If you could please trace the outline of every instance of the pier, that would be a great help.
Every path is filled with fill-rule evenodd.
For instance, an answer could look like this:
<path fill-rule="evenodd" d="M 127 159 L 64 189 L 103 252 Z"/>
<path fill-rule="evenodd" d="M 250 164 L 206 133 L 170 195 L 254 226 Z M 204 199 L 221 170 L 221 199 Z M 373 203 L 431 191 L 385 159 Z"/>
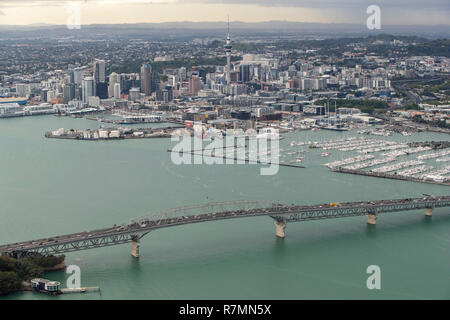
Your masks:
<path fill-rule="evenodd" d="M 95 130 L 88 129 L 84 130 L 76 130 L 70 129 L 70 130 L 61 128 L 57 130 L 51 131 L 45 133 L 46 138 L 60 139 L 83 140 L 91 141 L 106 140 L 140 139 L 159 138 L 170 138 L 175 130 L 180 129 L 180 127 L 163 127 L 161 128 L 106 128 Z"/>
<path fill-rule="evenodd" d="M 236 163 L 242 162 L 248 164 L 272 165 L 277 165 L 286 167 L 301 168 L 305 168 L 304 166 L 286 163 L 282 162 L 278 163 L 269 162 L 265 162 L 258 160 L 252 160 L 247 158 L 243 159 L 233 156 L 234 157 L 223 155 L 224 156 L 208 155 L 204 155 L 203 152 L 206 151 L 210 151 L 210 149 L 202 149 L 204 150 L 182 151 L 178 151 L 182 154 L 188 154 L 196 156 L 216 158 L 226 160 L 232 160 L 238 162 Z M 171 153 L 172 152 L 178 152 L 171 149 L 166 150 Z M 222 148 L 226 150 L 226 147 Z"/>
<path fill-rule="evenodd" d="M 369 171 L 350 169 L 339 167 L 333 167 L 329 169 L 334 172 L 366 176 L 381 178 L 400 180 L 422 183 L 433 184 L 439 185 L 450 186 L 450 181 L 442 181 L 444 182 L 423 179 L 410 176 L 405 176 L 380 172 Z"/>
<path fill-rule="evenodd" d="M 101 292 L 100 287 L 86 287 L 84 288 L 66 288 L 60 289 L 61 293 L 64 294 L 82 293 L 95 292 Z"/>

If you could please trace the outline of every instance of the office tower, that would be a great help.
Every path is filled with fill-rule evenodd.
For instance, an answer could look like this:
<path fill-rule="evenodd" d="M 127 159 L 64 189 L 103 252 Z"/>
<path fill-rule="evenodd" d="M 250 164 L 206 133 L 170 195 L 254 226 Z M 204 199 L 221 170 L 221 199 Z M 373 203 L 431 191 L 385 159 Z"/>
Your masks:
<path fill-rule="evenodd" d="M 46 102 L 47 100 L 48 93 L 48 89 L 44 88 L 43 90 L 42 88 L 41 95 L 41 100 Z"/>
<path fill-rule="evenodd" d="M 129 91 L 129 99 L 134 102 L 138 101 L 140 98 L 140 89 L 138 88 L 131 88 Z"/>
<path fill-rule="evenodd" d="M 63 100 L 66 105 L 69 101 L 71 101 L 75 99 L 75 86 L 72 84 L 65 84 L 63 87 Z"/>
<path fill-rule="evenodd" d="M 97 83 L 95 84 L 96 88 L 96 96 L 97 96 L 101 99 L 107 99 L 108 97 L 108 87 L 107 83 L 103 82 L 99 83 Z"/>
<path fill-rule="evenodd" d="M 178 69 L 178 75 L 181 81 L 182 81 L 186 80 L 187 76 L 187 71 L 186 67 L 182 67 Z"/>
<path fill-rule="evenodd" d="M 244 83 L 249 82 L 250 80 L 250 65 L 246 64 L 242 64 L 241 66 L 240 64 L 240 81 Z"/>
<path fill-rule="evenodd" d="M 18 84 L 20 83 L 16 84 L 16 93 L 18 97 L 25 97 L 26 93 L 25 92 L 25 84 Z"/>
<path fill-rule="evenodd" d="M 93 77 L 87 77 L 83 79 L 82 84 L 82 98 L 83 103 L 88 104 L 89 98 L 91 96 L 95 96 L 95 82 Z"/>
<path fill-rule="evenodd" d="M 84 70 L 81 68 L 75 68 L 73 71 L 73 83 L 80 85 L 82 84 L 83 74 Z"/>
<path fill-rule="evenodd" d="M 146 97 L 147 96 L 151 96 L 152 92 L 152 68 L 150 64 L 144 64 L 141 68 L 141 74 L 140 72 L 141 80 L 141 93 L 144 93 Z"/>
<path fill-rule="evenodd" d="M 156 101 L 165 103 L 169 102 L 173 100 L 173 92 L 172 87 L 166 87 L 165 89 L 156 91 Z"/>
<path fill-rule="evenodd" d="M 109 76 L 108 97 L 112 98 L 115 94 L 115 84 L 120 84 L 120 76 L 116 73 L 114 72 L 109 75 Z"/>
<path fill-rule="evenodd" d="M 120 99 L 121 90 L 120 85 L 120 83 L 115 83 L 114 86 L 114 95 L 113 95 L 115 99 Z"/>
<path fill-rule="evenodd" d="M 141 79 L 140 81 L 139 76 L 136 72 L 132 74 L 120 74 L 120 83 L 121 93 L 128 94 L 130 89 L 133 88 L 140 88 L 141 86 Z"/>
<path fill-rule="evenodd" d="M 106 65 L 104 60 L 95 60 L 93 65 L 93 69 L 94 79 L 96 83 L 106 83 L 105 72 Z"/>
<path fill-rule="evenodd" d="M 192 95 L 197 95 L 201 88 L 201 82 L 199 77 L 194 75 L 189 79 L 189 93 Z"/>

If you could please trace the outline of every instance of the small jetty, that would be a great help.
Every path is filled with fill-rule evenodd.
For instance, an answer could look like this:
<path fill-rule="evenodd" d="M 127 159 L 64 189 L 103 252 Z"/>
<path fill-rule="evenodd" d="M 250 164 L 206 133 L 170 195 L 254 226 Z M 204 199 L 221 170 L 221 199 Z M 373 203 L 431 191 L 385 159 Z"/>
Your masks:
<path fill-rule="evenodd" d="M 83 288 L 66 288 L 60 289 L 62 295 L 63 294 L 82 293 L 95 292 L 101 292 L 101 291 L 100 287 L 87 287 Z"/>

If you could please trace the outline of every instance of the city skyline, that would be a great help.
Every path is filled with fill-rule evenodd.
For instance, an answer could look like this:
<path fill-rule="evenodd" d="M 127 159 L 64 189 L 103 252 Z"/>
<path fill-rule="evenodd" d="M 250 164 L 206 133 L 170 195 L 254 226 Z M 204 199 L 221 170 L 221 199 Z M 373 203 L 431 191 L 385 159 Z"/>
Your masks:
<path fill-rule="evenodd" d="M 359 1 L 349 0 L 342 1 L 328 0 L 313 1 L 307 0 L 282 0 L 275 3 L 267 1 L 255 0 L 236 1 L 206 0 L 83 0 L 64 1 L 43 0 L 1 0 L 0 5 L 0 25 L 15 25 L 48 24 L 62 25 L 66 24 L 74 6 L 80 6 L 81 24 L 157 23 L 183 21 L 202 22 L 225 21 L 228 13 L 233 21 L 252 22 L 258 22 L 278 20 L 297 22 L 336 23 L 347 23 L 358 24 L 365 23 L 367 16 L 366 9 L 373 2 L 366 0 Z M 443 0 L 432 0 L 426 3 L 417 0 L 411 1 L 400 0 L 392 1 L 381 0 L 376 3 L 381 8 L 383 24 L 390 25 L 431 25 L 448 24 L 447 18 L 450 13 L 450 4 Z"/>

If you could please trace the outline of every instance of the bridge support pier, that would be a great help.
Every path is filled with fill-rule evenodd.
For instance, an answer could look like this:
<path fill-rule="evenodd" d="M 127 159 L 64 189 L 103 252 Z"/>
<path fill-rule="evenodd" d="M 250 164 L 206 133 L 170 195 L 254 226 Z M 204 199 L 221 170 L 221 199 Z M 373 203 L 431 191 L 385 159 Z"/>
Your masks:
<path fill-rule="evenodd" d="M 131 241 L 131 255 L 136 258 L 139 258 L 139 253 L 140 243 L 138 239 Z"/>
<path fill-rule="evenodd" d="M 366 213 L 367 223 L 367 224 L 372 225 L 376 225 L 376 223 L 377 215 L 372 213 Z"/>
<path fill-rule="evenodd" d="M 432 208 L 426 208 L 425 210 L 426 216 L 431 217 L 432 215 Z"/>
<path fill-rule="evenodd" d="M 282 221 L 274 220 L 274 222 L 276 229 L 276 236 L 281 238 L 285 238 L 285 233 L 286 225 L 287 225 L 286 221 Z"/>

